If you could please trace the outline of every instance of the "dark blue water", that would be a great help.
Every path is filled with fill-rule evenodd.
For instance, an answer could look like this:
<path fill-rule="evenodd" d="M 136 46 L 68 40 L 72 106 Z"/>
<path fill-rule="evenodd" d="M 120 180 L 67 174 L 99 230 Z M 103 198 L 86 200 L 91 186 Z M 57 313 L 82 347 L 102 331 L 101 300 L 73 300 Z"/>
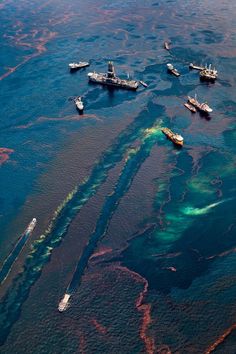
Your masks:
<path fill-rule="evenodd" d="M 235 169 L 235 115 L 236 111 L 235 82 L 235 23 L 236 5 L 228 1 L 147 1 L 143 3 L 134 1 L 96 2 L 52 1 L 34 2 L 4 0 L 0 6 L 1 32 L 0 76 L 1 106 L 0 124 L 1 128 L 0 147 L 8 150 L 1 150 L 0 185 L 1 264 L 7 264 L 14 243 L 19 252 L 17 237 L 28 220 L 37 217 L 38 227 L 26 247 L 14 260 L 12 269 L 1 288 L 0 319 L 0 352 L 5 353 L 86 353 L 142 353 L 170 352 L 191 353 L 235 353 Z M 148 84 L 147 90 L 141 86 L 137 92 L 114 90 L 89 84 L 86 76 L 90 70 L 105 71 L 108 60 L 114 60 L 117 73 L 122 77 L 129 75 Z M 214 84 L 200 82 L 197 72 L 187 69 L 190 62 L 198 64 L 212 63 L 219 70 L 219 78 Z M 187 95 L 196 94 L 200 100 L 207 100 L 213 111 L 209 118 L 188 112 L 183 105 Z M 177 149 L 159 131 L 165 125 L 184 136 L 185 144 L 181 150 Z M 68 286 L 73 293 L 68 311 L 60 315 L 56 308 Z M 67 63 L 78 60 L 91 60 L 91 67 L 70 75 Z M 71 97 L 83 95 L 85 107 L 84 115 L 78 115 Z M 171 77 L 165 69 L 169 61 L 181 72 L 180 78 Z M 163 49 L 164 40 L 171 40 L 170 52 Z"/>

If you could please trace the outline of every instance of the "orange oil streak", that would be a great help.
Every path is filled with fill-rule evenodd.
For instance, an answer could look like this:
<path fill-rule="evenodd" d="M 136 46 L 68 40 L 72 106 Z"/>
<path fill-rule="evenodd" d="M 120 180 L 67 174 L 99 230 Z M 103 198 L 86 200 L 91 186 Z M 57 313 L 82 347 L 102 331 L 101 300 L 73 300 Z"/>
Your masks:
<path fill-rule="evenodd" d="M 6 148 L 0 148 L 0 166 L 9 159 L 9 153 L 10 155 L 13 151 L 14 153 L 14 150 Z"/>
<path fill-rule="evenodd" d="M 132 271 L 125 267 L 121 266 L 116 266 L 116 268 L 127 272 L 131 274 L 135 279 L 140 281 L 144 283 L 144 287 L 143 291 L 141 291 L 138 298 L 135 303 L 137 310 L 142 312 L 143 314 L 143 318 L 139 333 L 141 338 L 145 345 L 147 353 L 150 354 L 154 354 L 155 352 L 155 346 L 154 339 L 147 334 L 148 328 L 148 327 L 152 321 L 151 318 L 151 305 L 149 304 L 143 304 L 143 302 L 144 298 L 147 293 L 148 289 L 148 284 L 147 280 L 138 274 L 133 271 Z"/>
<path fill-rule="evenodd" d="M 105 248 L 101 249 L 95 253 L 90 257 L 90 261 L 91 260 L 98 257 L 103 256 L 103 255 L 111 252 L 114 250 L 111 248 Z"/>
<path fill-rule="evenodd" d="M 56 32 L 47 32 L 45 29 L 41 37 L 37 39 L 37 42 L 32 44 L 27 42 L 22 42 L 22 39 L 26 39 L 29 35 L 25 34 L 23 34 L 15 38 L 15 44 L 19 46 L 27 47 L 32 48 L 36 50 L 36 52 L 27 56 L 25 56 L 23 60 L 17 65 L 13 67 L 8 68 L 8 69 L 4 74 L 0 76 L 0 81 L 4 79 L 13 73 L 18 69 L 25 64 L 30 60 L 38 56 L 47 50 L 45 46 L 50 40 L 54 38 L 57 34 Z M 32 32 L 33 38 L 37 34 L 37 30 Z M 6 34 L 5 37 L 7 37 Z"/>
<path fill-rule="evenodd" d="M 92 319 L 91 321 L 93 325 L 94 325 L 98 332 L 104 335 L 107 334 L 107 330 L 106 327 L 105 327 L 99 323 L 96 319 Z"/>
<path fill-rule="evenodd" d="M 206 350 L 204 354 L 209 354 L 213 352 L 222 342 L 224 342 L 227 337 L 235 330 L 236 330 L 236 323 L 235 323 L 225 331 L 213 344 L 209 346 L 207 350 Z"/>
<path fill-rule="evenodd" d="M 39 123 L 45 122 L 48 121 L 78 121 L 88 119 L 94 119 L 98 121 L 103 121 L 94 114 L 86 114 L 80 115 L 76 114 L 76 115 L 61 117 L 54 117 L 56 118 L 48 117 L 38 117 L 38 119 L 34 122 L 30 122 L 24 125 L 20 125 L 15 127 L 15 129 L 26 129 Z"/>

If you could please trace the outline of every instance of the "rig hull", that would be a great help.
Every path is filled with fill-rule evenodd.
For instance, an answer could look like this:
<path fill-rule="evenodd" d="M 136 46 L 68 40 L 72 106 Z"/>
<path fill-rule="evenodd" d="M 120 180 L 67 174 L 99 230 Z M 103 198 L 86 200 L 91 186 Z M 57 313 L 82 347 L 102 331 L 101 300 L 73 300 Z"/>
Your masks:
<path fill-rule="evenodd" d="M 137 90 L 139 84 L 137 81 L 129 80 L 123 80 L 116 77 L 117 78 L 109 78 L 104 74 L 92 73 L 88 73 L 89 81 L 94 83 L 112 87 L 130 90 Z"/>

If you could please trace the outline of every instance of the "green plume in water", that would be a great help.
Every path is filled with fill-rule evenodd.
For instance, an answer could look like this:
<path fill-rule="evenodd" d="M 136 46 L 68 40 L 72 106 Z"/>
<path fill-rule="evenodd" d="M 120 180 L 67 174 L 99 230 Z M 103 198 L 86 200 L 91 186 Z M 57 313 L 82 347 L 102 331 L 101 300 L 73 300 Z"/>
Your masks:
<path fill-rule="evenodd" d="M 224 199 L 224 200 L 214 203 L 211 204 L 205 207 L 201 208 L 196 208 L 189 206 L 186 207 L 182 209 L 182 213 L 186 215 L 193 216 L 202 215 L 206 214 L 212 210 L 212 209 L 226 201 L 231 200 L 229 199 Z"/>

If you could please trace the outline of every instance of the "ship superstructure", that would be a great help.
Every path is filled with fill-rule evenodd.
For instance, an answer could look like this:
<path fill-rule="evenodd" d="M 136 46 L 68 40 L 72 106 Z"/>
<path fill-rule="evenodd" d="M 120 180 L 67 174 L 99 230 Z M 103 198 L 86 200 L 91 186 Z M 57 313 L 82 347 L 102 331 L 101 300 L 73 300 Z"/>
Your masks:
<path fill-rule="evenodd" d="M 207 68 L 207 66 L 202 70 L 200 71 L 199 76 L 200 74 L 200 79 L 202 80 L 215 81 L 217 79 L 218 75 L 218 73 L 216 69 L 214 68 L 212 68 L 211 63 Z"/>
<path fill-rule="evenodd" d="M 98 73 L 94 72 L 92 73 L 88 73 L 88 77 L 90 82 L 92 82 L 104 85 L 120 88 L 132 90 L 136 90 L 139 86 L 139 82 L 135 80 L 130 80 L 120 79 L 120 78 L 116 76 L 114 67 L 113 62 L 109 61 L 108 64 L 108 69 L 107 73 Z"/>

